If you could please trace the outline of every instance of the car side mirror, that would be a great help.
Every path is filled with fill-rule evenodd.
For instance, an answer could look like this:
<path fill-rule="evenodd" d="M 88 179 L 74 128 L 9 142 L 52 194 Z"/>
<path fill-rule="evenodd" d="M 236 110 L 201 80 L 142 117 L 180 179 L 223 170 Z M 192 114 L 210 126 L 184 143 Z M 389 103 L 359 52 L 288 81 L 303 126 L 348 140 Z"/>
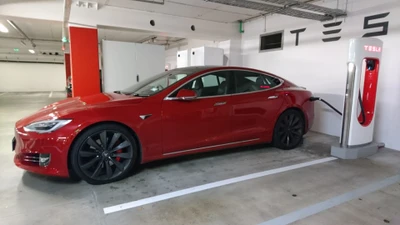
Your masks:
<path fill-rule="evenodd" d="M 176 98 L 176 100 L 189 101 L 191 101 L 197 99 L 197 95 L 195 91 L 186 89 L 182 89 L 178 91 Z"/>

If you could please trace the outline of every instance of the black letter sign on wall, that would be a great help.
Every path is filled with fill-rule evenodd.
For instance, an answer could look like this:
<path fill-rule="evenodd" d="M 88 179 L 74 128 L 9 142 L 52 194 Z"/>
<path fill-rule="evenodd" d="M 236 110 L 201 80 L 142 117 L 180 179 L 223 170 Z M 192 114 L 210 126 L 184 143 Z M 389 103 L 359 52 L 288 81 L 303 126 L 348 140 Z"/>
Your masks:
<path fill-rule="evenodd" d="M 299 44 L 299 34 L 305 31 L 307 29 L 305 28 L 301 28 L 303 29 L 299 29 L 290 31 L 290 33 L 295 34 L 296 34 L 296 44 L 294 45 L 298 46 Z"/>
<path fill-rule="evenodd" d="M 342 23 L 342 21 L 337 22 L 329 23 L 322 25 L 326 28 L 336 27 L 341 25 Z M 323 34 L 326 35 L 337 34 L 341 32 L 341 29 L 332 29 L 334 30 L 323 31 Z M 336 37 L 326 38 L 322 39 L 323 42 L 330 42 L 337 41 L 341 39 L 341 36 Z"/>
<path fill-rule="evenodd" d="M 381 27 L 383 28 L 382 31 L 367 33 L 362 36 L 365 37 L 372 37 L 376 36 L 387 35 L 388 33 L 388 31 L 389 21 L 380 23 L 370 24 L 370 21 L 373 20 L 377 19 L 384 18 L 390 14 L 390 12 L 386 12 L 388 13 L 379 14 L 371 16 L 365 17 L 364 20 L 364 29 L 378 28 Z"/>

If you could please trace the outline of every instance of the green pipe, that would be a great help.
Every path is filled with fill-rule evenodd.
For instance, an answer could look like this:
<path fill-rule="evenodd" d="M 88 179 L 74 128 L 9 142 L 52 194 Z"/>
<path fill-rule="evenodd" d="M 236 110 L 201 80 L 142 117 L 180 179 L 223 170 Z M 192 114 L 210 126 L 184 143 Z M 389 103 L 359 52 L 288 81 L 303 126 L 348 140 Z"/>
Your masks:
<path fill-rule="evenodd" d="M 240 28 L 239 32 L 241 33 L 244 33 L 243 25 L 243 21 L 239 21 L 239 30 Z"/>

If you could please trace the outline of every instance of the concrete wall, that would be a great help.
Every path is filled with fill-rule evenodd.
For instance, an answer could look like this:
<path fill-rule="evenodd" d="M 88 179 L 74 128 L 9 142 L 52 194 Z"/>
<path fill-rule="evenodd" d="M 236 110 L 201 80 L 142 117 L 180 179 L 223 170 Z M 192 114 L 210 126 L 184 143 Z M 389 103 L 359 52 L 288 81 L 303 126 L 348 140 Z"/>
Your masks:
<path fill-rule="evenodd" d="M 4 62 L 0 62 L 0 92 L 28 92 L 51 91 L 64 91 L 66 84 L 65 69 L 63 64 L 55 64 L 33 63 L 20 63 Z"/>
<path fill-rule="evenodd" d="M 333 104 L 337 108 L 342 110 L 346 80 L 346 68 L 349 39 L 362 36 L 367 33 L 382 31 L 382 27 L 368 29 L 364 29 L 364 22 L 366 16 L 381 15 L 382 18 L 371 20 L 369 24 L 384 23 L 389 22 L 388 34 L 376 37 L 384 41 L 383 56 L 379 80 L 377 109 L 376 113 L 375 140 L 385 143 L 387 147 L 400 150 L 400 144 L 397 140 L 399 136 L 397 129 L 400 125 L 400 121 L 397 116 L 400 110 L 400 71 L 399 54 L 400 48 L 398 43 L 400 39 L 400 0 L 383 0 L 379 1 L 367 0 L 350 0 L 347 8 L 349 13 L 348 18 L 336 20 L 343 21 L 341 25 L 333 28 L 325 28 L 321 22 L 300 19 L 277 15 L 252 21 L 245 24 L 245 32 L 242 36 L 242 43 L 243 65 L 260 69 L 271 72 L 286 78 L 301 86 L 305 87 Z M 332 135 L 339 136 L 341 129 L 341 117 L 320 103 L 316 103 L 316 119 L 312 130 Z M 260 34 L 272 32 L 284 30 L 284 46 L 282 50 L 259 53 L 259 38 Z M 305 32 L 299 33 L 299 45 L 296 46 L 296 35 L 289 31 L 306 28 Z M 334 29 L 341 29 L 340 34 L 325 35 L 321 32 Z M 330 42 L 325 42 L 321 39 L 340 36 L 341 40 Z M 325 1 L 324 5 L 329 7 L 336 8 L 337 1 Z M 339 0 L 339 8 L 346 9 L 345 0 Z"/>
<path fill-rule="evenodd" d="M 177 52 L 181 50 L 185 50 L 189 49 L 194 48 L 205 46 L 210 47 L 218 47 L 218 43 L 220 43 L 216 41 L 202 40 L 193 39 L 189 39 L 189 40 L 183 42 L 179 45 L 168 49 L 165 52 L 165 63 L 166 67 L 168 64 L 169 69 L 173 69 L 177 68 Z M 190 63 L 190 59 L 189 57 L 189 61 Z"/>
<path fill-rule="evenodd" d="M 216 41 L 202 40 L 190 39 L 179 46 L 171 48 L 166 51 L 166 59 L 165 64 L 171 69 L 176 68 L 177 61 L 177 57 L 176 55 L 178 51 L 183 50 L 189 50 L 193 48 L 202 47 L 204 46 L 209 47 L 216 47 L 220 48 L 224 50 L 224 65 L 229 66 L 227 65 L 236 66 L 241 66 L 242 62 L 241 49 L 241 41 L 238 39 L 222 41 Z M 190 58 L 189 61 L 190 63 Z"/>
<path fill-rule="evenodd" d="M 143 44 L 127 42 L 111 41 L 103 40 L 102 44 L 103 56 L 103 92 L 111 92 L 125 89 L 137 83 L 137 76 L 139 76 L 139 82 L 143 81 L 164 71 L 164 67 L 165 51 L 163 46 L 157 45 Z"/>

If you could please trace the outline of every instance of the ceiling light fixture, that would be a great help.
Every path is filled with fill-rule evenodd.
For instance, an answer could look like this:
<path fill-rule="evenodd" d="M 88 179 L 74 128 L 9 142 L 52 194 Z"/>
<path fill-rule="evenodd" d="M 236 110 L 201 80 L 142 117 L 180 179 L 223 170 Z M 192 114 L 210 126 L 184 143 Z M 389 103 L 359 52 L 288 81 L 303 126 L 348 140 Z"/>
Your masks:
<path fill-rule="evenodd" d="M 0 24 L 0 32 L 4 33 L 8 33 L 9 31 L 7 27 L 5 27 L 1 22 Z"/>
<path fill-rule="evenodd" d="M 29 52 L 33 54 L 35 54 L 35 51 L 33 49 L 29 49 Z"/>

